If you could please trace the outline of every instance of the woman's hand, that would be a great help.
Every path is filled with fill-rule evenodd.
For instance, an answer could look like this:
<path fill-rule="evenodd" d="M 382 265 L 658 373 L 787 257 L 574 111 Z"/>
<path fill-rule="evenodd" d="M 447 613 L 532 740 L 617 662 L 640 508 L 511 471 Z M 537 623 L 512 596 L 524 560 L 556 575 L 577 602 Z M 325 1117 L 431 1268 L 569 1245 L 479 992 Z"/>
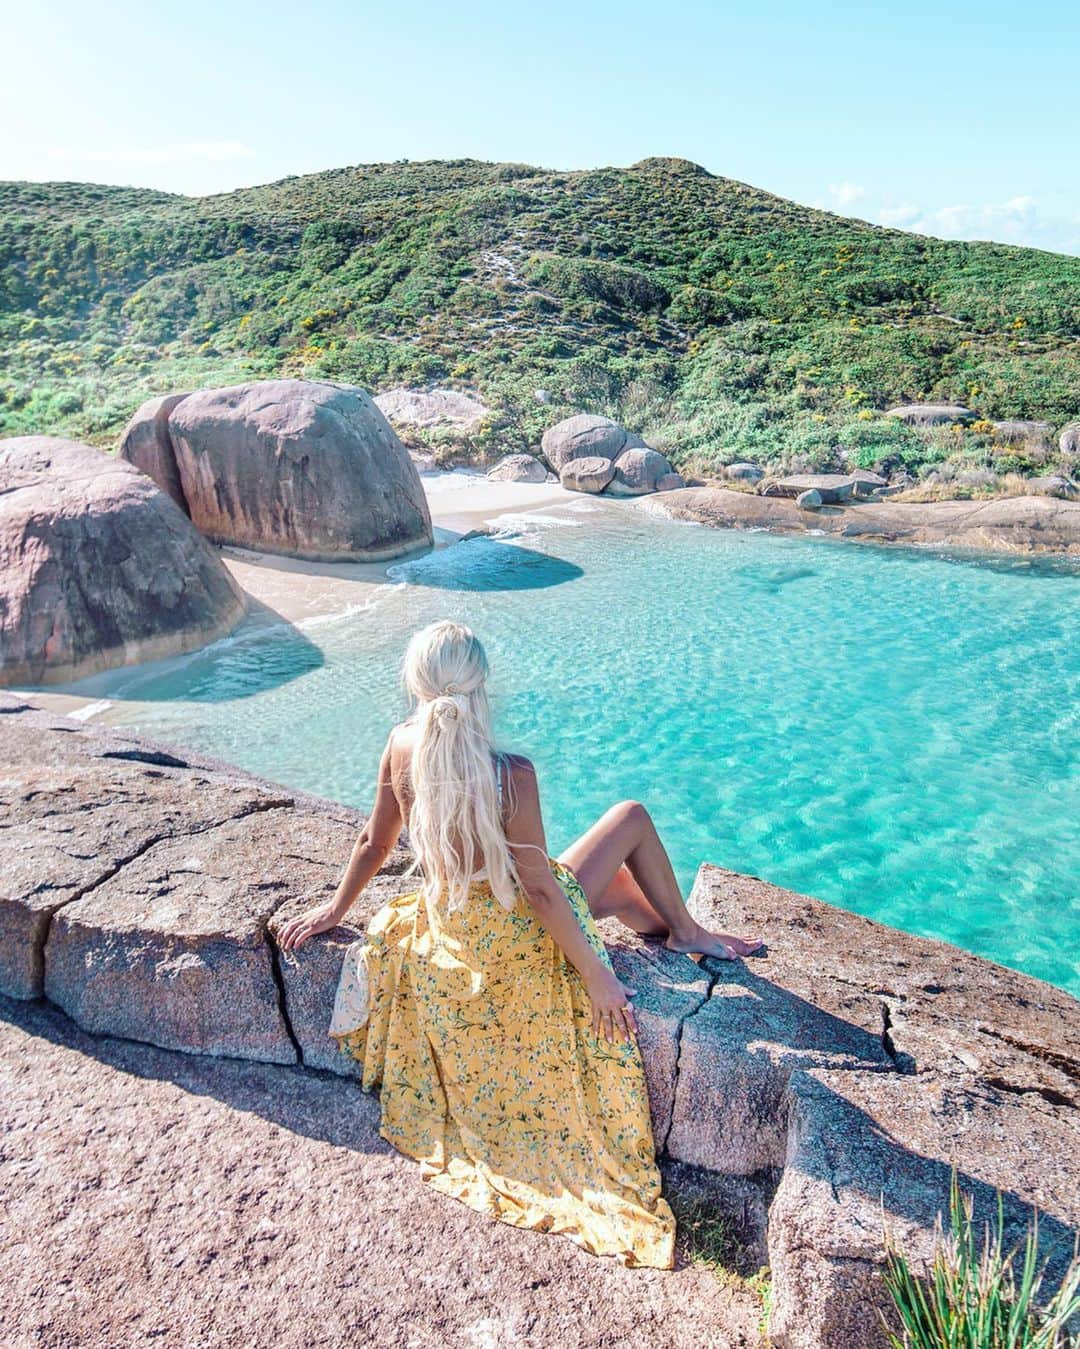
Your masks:
<path fill-rule="evenodd" d="M 636 991 L 623 984 L 606 966 L 601 966 L 599 971 L 586 985 L 592 1008 L 592 1030 L 598 1036 L 602 1033 L 608 1041 L 619 1039 L 629 1040 L 636 1037 L 637 1029 L 633 1010 L 628 1000 L 628 995 L 633 995 Z"/>
<path fill-rule="evenodd" d="M 341 920 L 332 902 L 326 902 L 311 909 L 285 923 L 277 934 L 278 945 L 283 950 L 290 950 L 300 946 L 312 936 L 333 929 Z"/>

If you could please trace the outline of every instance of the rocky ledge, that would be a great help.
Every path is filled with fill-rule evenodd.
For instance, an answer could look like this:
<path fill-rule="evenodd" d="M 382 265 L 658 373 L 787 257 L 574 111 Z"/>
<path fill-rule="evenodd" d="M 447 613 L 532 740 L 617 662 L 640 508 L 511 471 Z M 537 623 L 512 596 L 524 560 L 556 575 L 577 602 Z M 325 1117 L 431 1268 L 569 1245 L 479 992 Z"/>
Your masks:
<path fill-rule="evenodd" d="M 1060 990 L 946 945 L 913 937 L 754 878 L 704 866 L 690 902 L 701 921 L 764 932 L 769 952 L 743 963 L 695 962 L 604 924 L 620 976 L 633 985 L 658 1147 L 671 1193 L 711 1175 L 710 1201 L 733 1215 L 745 1246 L 771 1265 L 770 1335 L 779 1349 L 879 1344 L 884 1225 L 902 1241 L 917 1263 L 927 1258 L 954 1164 L 981 1217 L 991 1216 L 1000 1186 L 1010 1236 L 1016 1237 L 1038 1209 L 1040 1240 L 1053 1277 L 1067 1261 L 1080 1217 L 1080 1188 L 1074 1162 L 1080 1143 L 1080 1004 Z M 337 1054 L 325 1033 L 342 953 L 385 898 L 412 885 L 406 852 L 397 850 L 341 927 L 285 958 L 272 941 L 280 921 L 335 887 L 363 818 L 355 811 L 248 775 L 217 761 L 45 713 L 10 695 L 0 695 L 3 827 L 0 831 L 0 992 L 18 999 L 46 998 L 90 1034 L 117 1036 L 187 1053 L 293 1065 L 355 1077 L 355 1064 Z"/>
<path fill-rule="evenodd" d="M 667 492 L 642 503 L 646 509 L 661 511 L 675 518 L 693 521 L 715 528 L 767 529 L 786 533 L 824 533 L 861 542 L 906 544 L 1000 552 L 1080 555 L 1080 502 L 1037 496 L 916 503 L 885 500 L 821 506 L 813 510 L 804 509 L 795 500 L 715 487 L 695 487 Z"/>

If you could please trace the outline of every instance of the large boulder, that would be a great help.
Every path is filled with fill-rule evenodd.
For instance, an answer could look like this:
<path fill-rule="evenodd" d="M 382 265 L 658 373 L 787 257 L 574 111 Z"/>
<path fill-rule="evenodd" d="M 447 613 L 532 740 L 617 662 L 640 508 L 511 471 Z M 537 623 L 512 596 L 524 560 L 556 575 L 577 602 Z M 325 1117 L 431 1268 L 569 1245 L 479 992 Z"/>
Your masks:
<path fill-rule="evenodd" d="M 542 451 L 556 472 L 561 472 L 562 467 L 576 458 L 599 457 L 614 460 L 626 445 L 628 434 L 625 429 L 609 418 L 588 414 L 579 414 L 564 420 L 549 428 L 544 434 L 541 444 Z"/>
<path fill-rule="evenodd" d="M 382 560 L 432 543 L 431 516 L 415 465 L 382 413 L 363 389 L 328 382 L 276 380 L 201 391 L 186 396 L 167 414 L 167 436 L 173 452 L 177 480 L 192 521 L 209 539 L 312 560 Z M 150 420 L 150 410 L 140 410 L 135 419 Z M 158 483 L 168 491 L 170 485 L 163 474 Z"/>
<path fill-rule="evenodd" d="M 623 496 L 637 496 L 655 492 L 661 480 L 673 474 L 673 468 L 667 459 L 657 451 L 647 448 L 631 448 L 623 451 L 614 461 L 614 474 L 606 490 L 612 495 Z"/>
<path fill-rule="evenodd" d="M 547 470 L 539 459 L 529 454 L 512 454 L 504 457 L 488 471 L 487 476 L 491 480 L 515 482 L 542 483 L 547 480 Z"/>
<path fill-rule="evenodd" d="M 587 456 L 571 460 L 563 466 L 559 474 L 561 485 L 569 490 L 590 493 L 600 493 L 611 481 L 615 472 L 614 464 L 611 460 L 601 456 Z"/>
<path fill-rule="evenodd" d="M 1059 447 L 1062 454 L 1067 457 L 1080 456 L 1080 421 L 1064 426 L 1059 439 Z"/>
<path fill-rule="evenodd" d="M 117 452 L 121 458 L 133 464 L 149 476 L 189 515 L 188 505 L 180 479 L 168 427 L 169 418 L 172 412 L 188 394 L 181 393 L 166 395 L 151 399 L 141 405 L 130 420 L 121 435 Z"/>
<path fill-rule="evenodd" d="M 905 404 L 888 409 L 884 415 L 896 418 L 909 425 L 917 427 L 933 427 L 958 423 L 969 424 L 977 419 L 977 413 L 961 405 L 935 404 Z"/>
<path fill-rule="evenodd" d="M 89 446 L 53 437 L 33 436 L 0 441 L 0 685 L 66 682 L 122 665 L 183 654 L 226 635 L 245 614 L 245 597 L 211 547 L 169 496 L 134 466 Z"/>

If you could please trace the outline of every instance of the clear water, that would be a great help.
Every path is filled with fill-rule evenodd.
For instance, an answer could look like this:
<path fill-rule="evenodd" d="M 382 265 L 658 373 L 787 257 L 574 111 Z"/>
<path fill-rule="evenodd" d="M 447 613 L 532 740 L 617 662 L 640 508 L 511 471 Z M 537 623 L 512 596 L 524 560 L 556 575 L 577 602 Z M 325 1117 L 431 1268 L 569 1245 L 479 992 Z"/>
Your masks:
<path fill-rule="evenodd" d="M 492 658 L 494 703 L 501 742 L 529 754 L 538 765 L 550 844 L 557 852 L 618 798 L 646 801 L 687 887 L 703 859 L 755 874 L 917 933 L 941 937 L 1080 993 L 1080 782 L 1076 737 L 1080 710 L 1080 571 L 1061 564 L 974 561 L 811 539 L 717 531 L 677 524 L 623 505 L 583 500 L 568 508 L 509 520 L 500 537 L 465 541 L 388 569 L 388 581 L 365 608 L 297 627 L 254 628 L 173 666 L 97 679 L 98 696 L 126 699 L 120 716 L 155 736 L 222 756 L 278 780 L 364 807 L 370 805 L 377 761 L 388 728 L 404 711 L 396 673 L 407 636 L 416 628 L 444 615 L 466 621 L 481 634 Z"/>

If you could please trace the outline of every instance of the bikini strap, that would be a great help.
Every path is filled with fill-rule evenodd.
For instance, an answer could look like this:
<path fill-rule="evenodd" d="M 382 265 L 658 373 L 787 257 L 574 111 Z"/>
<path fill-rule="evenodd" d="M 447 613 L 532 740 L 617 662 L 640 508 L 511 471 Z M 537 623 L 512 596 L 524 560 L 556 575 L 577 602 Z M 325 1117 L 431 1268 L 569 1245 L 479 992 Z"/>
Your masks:
<path fill-rule="evenodd" d="M 495 751 L 495 769 L 498 805 L 501 812 L 503 802 L 503 793 L 502 766 L 504 757 L 501 751 Z"/>

